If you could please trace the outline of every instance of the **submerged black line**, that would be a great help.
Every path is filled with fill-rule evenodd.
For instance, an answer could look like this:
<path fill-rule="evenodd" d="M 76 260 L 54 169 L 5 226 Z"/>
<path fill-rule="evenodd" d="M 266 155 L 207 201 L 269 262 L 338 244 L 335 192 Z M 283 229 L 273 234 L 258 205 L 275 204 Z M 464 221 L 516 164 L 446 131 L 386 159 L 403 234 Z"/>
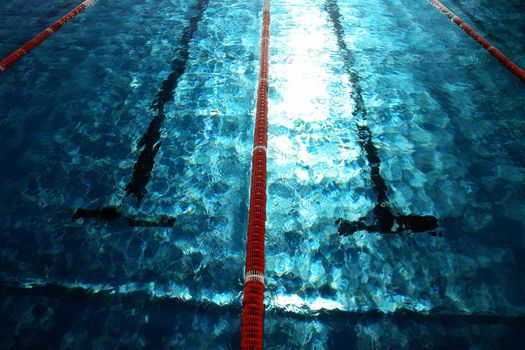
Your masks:
<path fill-rule="evenodd" d="M 160 129 L 165 118 L 164 113 L 159 113 L 151 121 L 146 132 L 139 141 L 137 148 L 141 150 L 138 158 L 133 168 L 132 180 L 125 186 L 126 196 L 133 194 L 140 202 L 147 192 L 146 187 L 149 182 L 151 176 L 151 172 L 155 163 L 155 158 L 160 148 L 161 143 L 159 141 L 161 133 Z"/>
<path fill-rule="evenodd" d="M 357 221 L 351 222 L 340 218 L 335 221 L 338 226 L 338 233 L 342 235 L 350 235 L 360 230 L 373 231 L 384 233 L 398 233 L 407 231 L 414 232 L 424 232 L 431 231 L 431 235 L 436 233 L 431 230 L 438 228 L 437 219 L 431 216 L 400 215 L 394 216 L 387 194 L 387 186 L 380 172 L 381 161 L 378 154 L 378 150 L 373 142 L 371 130 L 364 124 L 367 116 L 367 111 L 362 94 L 359 75 L 353 68 L 355 60 L 344 39 L 344 29 L 340 21 L 341 15 L 337 0 L 326 0 L 324 8 L 327 13 L 335 33 L 338 47 L 343 59 L 343 66 L 349 77 L 352 88 L 351 98 L 355 103 L 351 114 L 359 120 L 357 124 L 359 144 L 370 167 L 370 173 L 372 184 L 372 188 L 376 197 L 376 204 L 372 212 L 371 218 L 363 217 Z"/>
<path fill-rule="evenodd" d="M 373 189 L 376 195 L 378 203 L 384 206 L 389 204 L 386 192 L 387 188 L 384 180 L 381 176 L 379 170 L 381 161 L 378 155 L 378 151 L 372 140 L 372 134 L 370 130 L 363 122 L 366 121 L 367 111 L 362 94 L 362 89 L 359 82 L 360 78 L 358 74 L 353 68 L 355 64 L 355 60 L 344 39 L 344 30 L 340 21 L 341 16 L 338 4 L 335 0 L 327 0 L 325 4 L 325 10 L 327 11 L 335 32 L 338 46 L 343 59 L 343 66 L 350 79 L 352 89 L 351 94 L 351 98 L 355 103 L 352 112 L 353 116 L 359 118 L 361 123 L 357 124 L 359 142 L 371 169 L 371 178 L 373 185 Z"/>
<path fill-rule="evenodd" d="M 174 227 L 176 218 L 163 215 L 161 215 L 156 218 L 141 218 L 137 216 L 124 216 L 117 207 L 110 206 L 94 209 L 85 209 L 81 208 L 77 209 L 72 218 L 73 221 L 83 218 L 84 219 L 97 219 L 112 222 L 124 222 L 133 227 Z"/>
<path fill-rule="evenodd" d="M 126 308 L 133 308 L 150 311 L 158 307 L 163 310 L 174 311 L 187 311 L 200 314 L 209 314 L 214 311 L 220 312 L 223 317 L 233 317 L 240 309 L 240 303 L 233 299 L 231 303 L 217 304 L 203 300 L 188 301 L 178 297 L 169 295 L 164 296 L 153 294 L 148 290 L 137 290 L 125 291 L 118 287 L 110 287 L 106 289 L 96 290 L 88 287 L 63 285 L 58 282 L 36 282 L 22 283 L 15 281 L 0 281 L 0 296 L 9 297 L 51 298 L 60 300 L 81 301 L 78 305 L 84 307 L 95 305 L 120 305 Z M 271 310 L 272 315 L 279 317 L 287 317 L 297 320 L 312 320 L 327 322 L 334 322 L 333 325 L 340 322 L 373 321 L 387 318 L 396 321 L 426 322 L 435 321 L 450 325 L 451 322 L 459 324 L 470 324 L 477 323 L 486 325 L 495 324 L 514 324 L 518 326 L 525 321 L 525 315 L 521 314 L 509 315 L 475 312 L 465 314 L 453 307 L 445 308 L 439 307 L 429 311 L 421 312 L 405 309 L 400 309 L 387 313 L 377 310 L 359 311 L 329 310 L 325 309 L 310 313 L 299 313 L 282 308 L 275 308 Z M 42 313 L 41 307 L 32 310 L 36 313 Z"/>
<path fill-rule="evenodd" d="M 164 110 L 165 104 L 173 100 L 174 92 L 178 84 L 180 76 L 184 73 L 189 57 L 189 46 L 200 21 L 208 5 L 209 0 L 200 0 L 195 7 L 196 14 L 192 16 L 187 26 L 184 28 L 180 45 L 175 51 L 175 57 L 172 61 L 171 66 L 171 71 L 166 79 L 165 79 L 150 108 L 157 114 L 151 121 L 146 132 L 138 142 L 137 147 L 141 151 L 136 163 L 135 163 L 131 181 L 125 186 L 126 196 L 133 194 L 140 202 L 147 192 L 146 187 L 149 182 L 152 170 L 155 164 L 155 159 L 161 145 L 160 139 L 161 133 L 161 128 L 165 118 Z"/>
<path fill-rule="evenodd" d="M 350 79 L 352 87 L 351 97 L 355 104 L 351 114 L 355 117 L 360 117 L 364 120 L 367 115 L 367 111 L 362 94 L 362 90 L 359 82 L 360 78 L 357 72 L 353 68 L 355 65 L 355 60 L 352 53 L 348 47 L 344 39 L 344 30 L 340 21 L 341 16 L 339 6 L 335 0 L 326 0 L 324 8 L 327 12 L 333 27 L 335 35 L 336 33 L 337 44 L 343 59 L 343 66 Z M 365 125 L 364 127 L 368 129 Z"/>
<path fill-rule="evenodd" d="M 178 84 L 178 80 L 185 70 L 189 55 L 189 45 L 207 7 L 209 0 L 200 0 L 195 6 L 194 13 L 187 26 L 184 27 L 180 44 L 175 50 L 174 58 L 171 63 L 171 70 L 167 78 L 163 81 L 160 89 L 150 107 L 156 113 L 146 131 L 139 141 L 137 147 L 140 151 L 138 158 L 133 168 L 132 178 L 125 188 L 126 196 L 133 194 L 140 202 L 147 192 L 146 187 L 149 182 L 152 170 L 155 164 L 155 158 L 160 148 L 161 127 L 165 119 L 164 108 L 167 103 L 173 100 L 174 92 Z M 134 216 L 124 216 L 117 207 L 108 206 L 94 209 L 77 209 L 72 218 L 74 221 L 81 218 L 88 219 L 97 219 L 112 222 L 126 222 L 129 226 L 150 227 L 173 227 L 175 223 L 175 218 L 163 215 L 154 219 L 148 218 L 141 218 Z"/>
<path fill-rule="evenodd" d="M 151 312 L 151 308 L 156 306 L 166 310 L 181 311 L 185 310 L 190 312 L 207 313 L 211 310 L 223 310 L 233 306 L 233 311 L 237 311 L 239 306 L 234 303 L 228 305 L 216 304 L 205 301 L 187 301 L 181 298 L 170 296 L 172 295 L 160 296 L 156 295 L 147 290 L 141 290 L 123 291 L 118 287 L 97 290 L 79 286 L 69 286 L 54 282 L 20 284 L 15 282 L 10 282 L 0 281 L 0 296 L 6 296 L 55 298 L 62 300 L 82 301 L 79 305 L 99 304 L 104 305 L 115 305 L 119 304 L 130 307 L 147 309 Z"/>

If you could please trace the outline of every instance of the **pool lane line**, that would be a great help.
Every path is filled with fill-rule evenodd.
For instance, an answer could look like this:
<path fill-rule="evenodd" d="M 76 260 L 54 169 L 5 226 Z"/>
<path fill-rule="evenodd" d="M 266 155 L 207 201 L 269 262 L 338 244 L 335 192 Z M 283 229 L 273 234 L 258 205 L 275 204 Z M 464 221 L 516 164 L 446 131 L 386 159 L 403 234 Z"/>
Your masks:
<path fill-rule="evenodd" d="M 151 105 L 150 109 L 156 112 L 146 131 L 138 142 L 137 147 L 140 151 L 138 159 L 134 164 L 132 178 L 125 188 L 126 196 L 133 194 L 139 203 L 147 193 L 146 187 L 150 180 L 152 170 L 155 164 L 155 159 L 161 145 L 160 140 L 162 124 L 166 117 L 164 113 L 165 104 L 173 100 L 174 93 L 180 77 L 185 71 L 189 55 L 189 46 L 191 41 L 205 10 L 210 0 L 200 0 L 193 9 L 196 13 L 185 27 L 182 34 L 181 43 L 176 49 L 174 58 L 171 63 L 171 70 L 167 78 L 163 81 L 160 89 Z M 133 227 L 173 227 L 177 218 L 163 215 L 157 217 L 143 218 L 136 216 L 125 216 L 121 211 L 121 207 L 110 206 L 91 209 L 77 208 L 71 220 L 86 219 L 96 219 L 114 223 L 124 222 Z"/>
<path fill-rule="evenodd" d="M 353 222 L 340 218 L 334 223 L 338 226 L 338 234 L 343 235 L 350 235 L 361 230 L 380 233 L 425 232 L 435 235 L 434 229 L 438 228 L 437 219 L 432 216 L 404 215 L 394 215 L 387 194 L 388 189 L 385 181 L 380 172 L 381 161 L 379 157 L 378 150 L 372 139 L 372 133 L 369 127 L 365 125 L 368 113 L 363 98 L 359 75 L 353 68 L 355 60 L 344 39 L 345 33 L 340 20 L 341 16 L 337 0 L 326 0 L 324 7 L 333 26 L 338 46 L 343 59 L 343 65 L 348 75 L 352 87 L 351 98 L 355 103 L 351 114 L 362 121 L 355 124 L 358 131 L 358 141 L 370 167 L 370 175 L 372 182 L 372 189 L 376 197 L 376 203 L 372 211 L 372 222 L 365 216 Z"/>
<path fill-rule="evenodd" d="M 241 350 L 263 350 L 264 318 L 265 240 L 267 172 L 268 99 L 269 55 L 270 31 L 270 0 L 264 0 L 260 53 L 260 62 L 257 95 L 252 163 L 249 216 L 246 249 L 246 260 L 242 311 L 241 320 Z"/>
<path fill-rule="evenodd" d="M 25 282 L 15 281 L 0 281 L 0 295 L 5 300 L 9 297 L 24 297 L 50 299 L 66 300 L 75 302 L 84 307 L 91 305 L 120 305 L 131 308 L 138 308 L 149 312 L 153 309 L 167 311 L 175 313 L 185 311 L 197 314 L 208 314 L 213 312 L 233 318 L 238 312 L 238 307 L 235 302 L 224 304 L 216 303 L 210 300 L 187 300 L 182 297 L 168 293 L 160 295 L 151 290 L 150 283 L 143 283 L 143 288 L 135 286 L 131 288 L 127 285 L 121 285 L 113 286 L 104 284 L 92 286 L 88 285 L 63 283 L 46 279 Z"/>
<path fill-rule="evenodd" d="M 461 19 L 457 16 L 449 9 L 445 6 L 438 0 L 429 0 L 429 2 L 437 8 L 443 13 L 447 15 L 451 20 L 468 34 L 480 44 L 493 56 L 509 70 L 521 80 L 525 83 L 525 71 L 515 64 L 501 52 L 469 26 Z"/>
<path fill-rule="evenodd" d="M 161 215 L 155 218 L 137 216 L 133 215 L 127 216 L 122 213 L 119 207 L 112 206 L 103 207 L 94 209 L 88 209 L 78 208 L 75 212 L 72 218 L 73 221 L 80 219 L 97 219 L 109 222 L 123 222 L 132 227 L 174 227 L 176 218 L 165 215 Z"/>
<path fill-rule="evenodd" d="M 188 311 L 200 314 L 209 314 L 210 309 L 214 312 L 219 312 L 221 316 L 236 317 L 233 315 L 239 311 L 235 300 L 225 303 L 217 303 L 210 300 L 188 300 L 168 292 L 160 294 L 151 289 L 151 282 L 131 283 L 113 286 L 106 284 L 69 283 L 51 280 L 47 279 L 5 280 L 0 280 L 0 295 L 6 299 L 10 297 L 24 297 L 81 301 L 80 305 L 121 305 L 125 307 L 151 310 L 152 306 L 156 310 Z M 523 324 L 525 319 L 525 315 L 518 313 L 514 315 L 499 315 L 488 312 L 478 312 L 458 313 L 457 309 L 446 309 L 438 307 L 429 311 L 419 311 L 401 308 L 394 311 L 385 312 L 375 309 L 363 311 L 354 310 L 322 309 L 315 312 L 299 313 L 282 306 L 273 305 L 272 316 L 281 317 L 288 317 L 294 320 L 312 320 L 330 322 L 352 321 L 365 319 L 380 320 L 386 317 L 393 317 L 397 319 L 436 320 L 461 320 L 462 322 L 501 323 L 501 322 Z"/>
<path fill-rule="evenodd" d="M 180 46 L 175 51 L 175 55 L 171 65 L 171 70 L 167 78 L 163 81 L 160 89 L 150 107 L 156 114 L 149 124 L 148 128 L 137 144 L 137 147 L 140 151 L 139 156 L 133 168 L 133 173 L 130 182 L 125 186 L 126 196 L 133 194 L 140 203 L 147 192 L 146 187 L 150 180 L 151 172 L 155 164 L 155 159 L 161 145 L 160 140 L 162 125 L 166 117 L 164 111 L 165 104 L 173 100 L 174 92 L 178 85 L 179 79 L 184 72 L 189 58 L 189 46 L 201 20 L 204 12 L 208 6 L 209 0 L 200 0 L 196 6 L 197 13 L 190 20 L 189 24 L 184 28 Z"/>
<path fill-rule="evenodd" d="M 96 2 L 96 0 L 86 0 L 83 2 L 57 21 L 43 31 L 28 42 L 5 58 L 0 62 L 0 74 L 6 70 L 24 56 L 62 27 L 65 24 Z"/>

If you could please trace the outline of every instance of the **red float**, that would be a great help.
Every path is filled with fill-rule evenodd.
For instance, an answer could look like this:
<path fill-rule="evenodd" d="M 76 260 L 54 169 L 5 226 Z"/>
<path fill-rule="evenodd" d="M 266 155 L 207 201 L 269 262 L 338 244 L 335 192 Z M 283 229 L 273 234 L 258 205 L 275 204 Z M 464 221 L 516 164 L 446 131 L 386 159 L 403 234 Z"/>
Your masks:
<path fill-rule="evenodd" d="M 72 10 L 67 14 L 54 23 L 28 42 L 20 48 L 8 56 L 0 62 L 0 73 L 4 71 L 29 52 L 44 41 L 65 24 L 82 12 L 87 8 L 93 4 L 97 0 L 86 0 Z"/>
<path fill-rule="evenodd" d="M 445 14 L 456 24 L 461 28 L 479 43 L 491 54 L 496 58 L 508 69 L 520 79 L 525 83 L 525 71 L 515 64 L 501 52 L 475 31 L 462 20 L 458 17 L 449 9 L 445 6 L 438 0 L 429 0 L 432 4 Z"/>
<path fill-rule="evenodd" d="M 264 315 L 264 285 L 265 263 L 265 230 L 266 216 L 267 154 L 268 110 L 269 43 L 270 13 L 270 5 L 269 0 L 265 0 L 263 15 L 261 42 L 260 66 L 257 96 L 252 168 L 249 215 L 246 258 L 245 280 L 241 321 L 241 350 L 263 350 Z"/>

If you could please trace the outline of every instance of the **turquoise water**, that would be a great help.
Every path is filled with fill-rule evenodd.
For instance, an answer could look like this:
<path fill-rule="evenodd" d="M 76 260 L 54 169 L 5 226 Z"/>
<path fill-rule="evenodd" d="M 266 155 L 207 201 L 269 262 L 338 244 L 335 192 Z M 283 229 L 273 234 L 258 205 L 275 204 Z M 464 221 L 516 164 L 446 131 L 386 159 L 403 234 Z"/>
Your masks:
<path fill-rule="evenodd" d="M 524 186 L 525 86 L 427 1 L 275 0 L 271 4 L 270 101 L 265 345 L 277 349 L 457 348 L 462 349 L 524 348 L 519 326 L 525 317 Z M 100 0 L 0 77 L 1 206 L 4 219 L 0 223 L 0 304 L 2 349 L 41 348 L 112 348 L 219 349 L 238 348 L 239 326 L 262 3 L 258 1 L 140 1 L 112 2 Z M 518 64 L 525 67 L 524 27 L 525 7 L 519 2 L 453 1 L 443 2 Z M 25 2 L 14 0 L 0 7 L 0 56 L 6 55 L 77 4 L 73 1 Z M 377 175 L 385 182 L 388 207 L 394 215 L 434 216 L 438 221 L 439 236 L 426 233 L 382 234 L 365 230 L 339 236 L 336 220 L 370 219 L 378 200 Z M 73 218 L 78 209 L 112 208 L 113 218 Z M 365 143 L 358 128 L 367 128 L 372 141 Z M 371 162 L 370 147 L 376 150 L 381 163 Z"/>

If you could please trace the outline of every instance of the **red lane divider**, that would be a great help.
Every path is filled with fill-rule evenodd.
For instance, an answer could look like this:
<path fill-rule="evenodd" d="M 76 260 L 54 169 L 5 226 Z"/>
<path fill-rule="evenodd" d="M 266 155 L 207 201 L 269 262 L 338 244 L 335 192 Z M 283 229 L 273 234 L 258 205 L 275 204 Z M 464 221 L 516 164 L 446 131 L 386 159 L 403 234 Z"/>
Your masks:
<path fill-rule="evenodd" d="M 260 68 L 257 95 L 255 128 L 254 133 L 249 216 L 246 257 L 245 280 L 241 321 L 241 350 L 263 350 L 264 317 L 264 300 L 265 250 L 266 195 L 267 175 L 266 167 L 267 159 L 268 107 L 269 44 L 270 14 L 270 0 L 265 0 L 264 6 L 261 41 Z"/>
<path fill-rule="evenodd" d="M 438 0 L 428 0 L 442 12 L 446 14 L 450 19 L 467 33 L 479 43 L 491 54 L 496 58 L 509 70 L 524 82 L 525 82 L 525 71 L 515 64 L 501 52 L 475 31 L 462 20 L 458 17 L 449 9 L 445 6 Z"/>
<path fill-rule="evenodd" d="M 54 23 L 24 45 L 1 61 L 0 62 L 0 74 L 29 52 L 49 37 L 66 23 L 68 22 L 94 3 L 97 0 L 86 0 L 79 5 L 67 14 Z"/>

